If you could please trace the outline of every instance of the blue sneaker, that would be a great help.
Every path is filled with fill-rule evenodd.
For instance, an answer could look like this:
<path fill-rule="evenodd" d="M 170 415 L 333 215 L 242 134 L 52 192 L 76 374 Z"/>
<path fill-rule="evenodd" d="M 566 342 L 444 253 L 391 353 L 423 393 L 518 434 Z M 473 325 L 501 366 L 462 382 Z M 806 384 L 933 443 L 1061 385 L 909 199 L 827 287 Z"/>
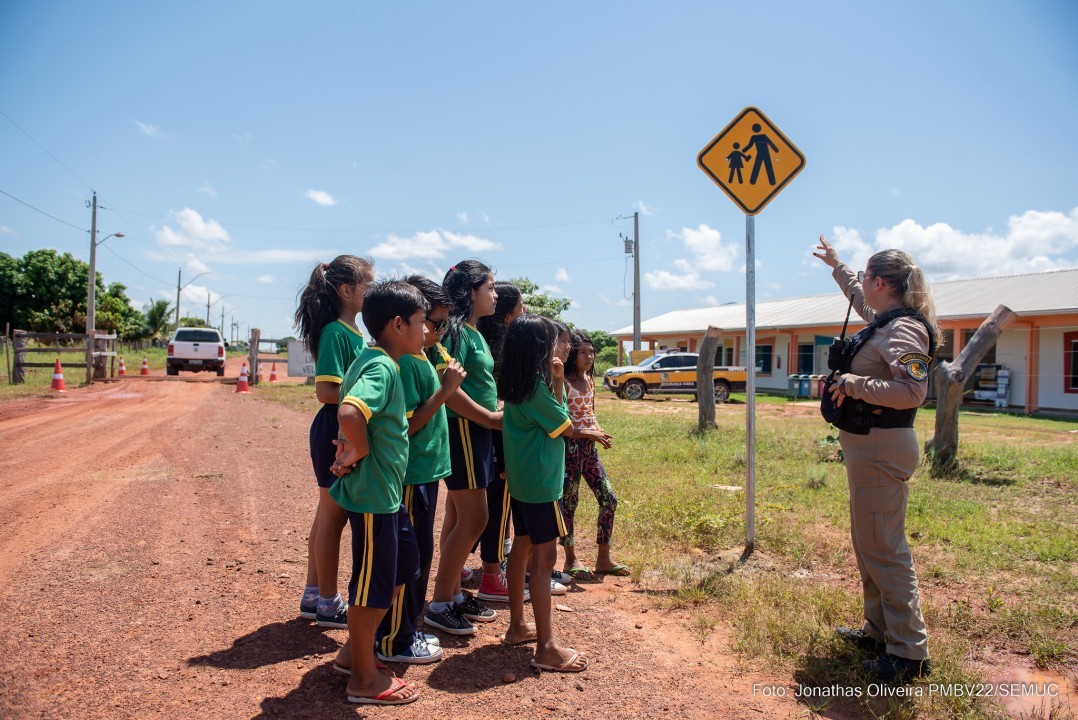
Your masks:
<path fill-rule="evenodd" d="M 442 657 L 442 650 L 440 646 L 433 646 L 419 640 L 414 640 L 410 646 L 388 656 L 378 652 L 376 654 L 378 659 L 384 662 L 396 662 L 412 664 L 427 664 L 439 661 Z"/>
<path fill-rule="evenodd" d="M 317 599 L 311 603 L 305 603 L 301 598 L 299 617 L 311 620 L 315 620 L 317 615 Z"/>
<path fill-rule="evenodd" d="M 418 631 L 415 634 L 415 638 L 420 641 L 425 642 L 429 645 L 440 647 L 441 645 L 439 637 L 435 635 Z"/>
<path fill-rule="evenodd" d="M 316 611 L 316 621 L 318 626 L 339 629 L 347 629 L 347 605 L 342 599 L 338 604 L 337 609 L 333 612 L 329 614 L 324 614 L 320 611 Z"/>

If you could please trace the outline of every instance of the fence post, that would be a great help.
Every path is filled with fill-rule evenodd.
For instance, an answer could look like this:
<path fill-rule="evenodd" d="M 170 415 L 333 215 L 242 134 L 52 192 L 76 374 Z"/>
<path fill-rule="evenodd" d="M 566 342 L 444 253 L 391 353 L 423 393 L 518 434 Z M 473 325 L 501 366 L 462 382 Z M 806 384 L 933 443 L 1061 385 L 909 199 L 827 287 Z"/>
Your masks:
<path fill-rule="evenodd" d="M 25 360 L 24 356 L 20 351 L 26 345 L 25 335 L 25 331 L 13 330 L 13 348 L 14 362 L 11 379 L 11 384 L 23 384 L 25 380 L 22 364 Z"/>
<path fill-rule="evenodd" d="M 260 343 L 260 329 L 252 327 L 251 331 L 249 351 L 249 384 L 253 385 L 257 385 L 258 370 L 257 366 Z"/>

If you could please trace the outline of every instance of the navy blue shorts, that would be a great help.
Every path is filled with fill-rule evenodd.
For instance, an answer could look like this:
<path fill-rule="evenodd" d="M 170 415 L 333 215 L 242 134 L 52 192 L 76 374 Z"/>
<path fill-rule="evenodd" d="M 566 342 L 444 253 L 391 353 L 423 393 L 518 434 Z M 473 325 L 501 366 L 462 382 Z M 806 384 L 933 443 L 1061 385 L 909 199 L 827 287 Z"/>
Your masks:
<path fill-rule="evenodd" d="M 309 438 L 311 458 L 316 479 L 319 487 L 329 489 L 338 478 L 329 470 L 335 461 L 336 449 L 332 441 L 338 439 L 339 429 L 337 404 L 324 404 L 315 417 L 310 428 Z"/>
<path fill-rule="evenodd" d="M 503 432 L 496 430 L 492 430 L 492 438 L 494 451 L 495 473 L 499 476 L 506 471 L 503 436 Z"/>
<path fill-rule="evenodd" d="M 512 498 L 510 502 L 514 530 L 514 534 L 518 536 L 528 536 L 532 545 L 538 545 L 555 540 L 568 534 L 562 513 L 559 500 L 543 503 L 526 503 Z"/>
<path fill-rule="evenodd" d="M 490 485 L 496 475 L 494 464 L 492 430 L 463 418 L 449 418 L 449 441 L 452 470 L 445 482 L 449 490 L 484 489 Z"/>
<path fill-rule="evenodd" d="M 407 509 L 402 505 L 395 514 L 380 514 L 347 512 L 351 528 L 353 565 L 349 588 L 349 604 L 366 607 L 386 609 L 390 607 L 396 587 L 414 581 L 419 575 L 419 556 L 418 547 Z"/>

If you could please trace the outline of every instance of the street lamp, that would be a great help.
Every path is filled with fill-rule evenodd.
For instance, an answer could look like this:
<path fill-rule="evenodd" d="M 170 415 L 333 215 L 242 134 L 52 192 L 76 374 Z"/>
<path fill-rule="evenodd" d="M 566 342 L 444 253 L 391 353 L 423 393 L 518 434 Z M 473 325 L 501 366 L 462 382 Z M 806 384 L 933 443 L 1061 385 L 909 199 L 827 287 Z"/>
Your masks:
<path fill-rule="evenodd" d="M 92 203 L 92 220 L 90 233 L 91 237 L 87 298 L 86 329 L 87 341 L 90 342 L 90 335 L 95 329 L 95 301 L 96 279 L 96 247 L 112 237 L 126 237 L 123 233 L 112 233 L 99 241 L 96 239 L 97 227 L 96 219 L 97 213 L 97 203 L 96 192 L 94 192 Z"/>
<path fill-rule="evenodd" d="M 208 271 L 198 274 L 187 283 L 181 286 L 182 274 L 182 268 L 178 270 L 177 291 L 177 295 L 175 312 L 176 322 L 176 328 L 179 329 L 180 325 L 180 299 L 181 291 L 187 287 L 200 277 L 210 273 Z"/>

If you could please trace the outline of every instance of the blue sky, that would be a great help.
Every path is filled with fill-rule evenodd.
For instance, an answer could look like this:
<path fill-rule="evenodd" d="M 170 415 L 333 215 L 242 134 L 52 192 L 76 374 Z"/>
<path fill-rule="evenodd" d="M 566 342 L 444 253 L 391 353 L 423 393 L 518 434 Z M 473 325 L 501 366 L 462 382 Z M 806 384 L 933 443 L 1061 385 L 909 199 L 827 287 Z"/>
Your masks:
<path fill-rule="evenodd" d="M 122 281 L 137 304 L 175 296 L 178 268 L 186 281 L 206 272 L 184 290 L 183 314 L 221 316 L 275 337 L 290 334 L 296 296 L 315 264 L 344 252 L 374 257 L 380 276 L 417 270 L 438 278 L 459 258 L 480 257 L 505 278 L 524 275 L 573 302 L 568 319 L 591 330 L 631 325 L 631 264 L 619 238 L 633 222 L 615 219 L 640 210 L 643 318 L 676 309 L 744 300 L 744 215 L 695 165 L 696 154 L 747 105 L 759 107 L 807 157 L 806 169 L 756 218 L 757 299 L 822 293 L 835 287 L 822 266 L 808 256 L 819 233 L 833 237 L 847 259 L 862 263 L 876 247 L 905 247 L 935 280 L 1078 266 L 1078 6 L 1071 2 L 735 3 L 701 2 L 478 3 L 240 2 L 138 3 L 11 0 L 0 5 L 0 234 L 0 250 L 16 255 L 47 246 L 88 260 L 91 189 L 99 197 L 98 237 L 121 231 L 98 249 L 98 268 L 108 282 Z"/>

